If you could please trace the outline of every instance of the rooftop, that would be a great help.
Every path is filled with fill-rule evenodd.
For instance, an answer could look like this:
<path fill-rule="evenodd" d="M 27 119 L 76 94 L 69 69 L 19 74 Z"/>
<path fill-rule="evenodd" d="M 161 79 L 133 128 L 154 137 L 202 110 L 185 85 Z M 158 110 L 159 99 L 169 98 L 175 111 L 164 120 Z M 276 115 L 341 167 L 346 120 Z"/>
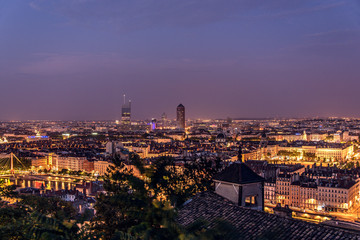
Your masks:
<path fill-rule="evenodd" d="M 187 202 L 179 211 L 178 216 L 178 222 L 183 225 L 187 226 L 200 219 L 210 222 L 210 227 L 214 227 L 218 220 L 225 220 L 234 226 L 236 230 L 230 233 L 237 239 L 257 239 L 263 237 L 276 236 L 276 239 L 284 239 L 288 240 L 297 239 L 360 239 L 360 234 L 353 233 L 340 229 L 336 229 L 323 225 L 315 224 L 289 218 L 285 218 L 275 215 L 256 210 L 240 207 L 228 200 L 212 192 L 203 192 L 198 194 L 192 199 Z"/>
<path fill-rule="evenodd" d="M 241 184 L 260 182 L 264 181 L 264 178 L 263 178 L 258 175 L 245 164 L 239 162 L 235 162 L 230 165 L 221 172 L 214 177 L 214 181 L 215 180 L 232 183 Z"/>

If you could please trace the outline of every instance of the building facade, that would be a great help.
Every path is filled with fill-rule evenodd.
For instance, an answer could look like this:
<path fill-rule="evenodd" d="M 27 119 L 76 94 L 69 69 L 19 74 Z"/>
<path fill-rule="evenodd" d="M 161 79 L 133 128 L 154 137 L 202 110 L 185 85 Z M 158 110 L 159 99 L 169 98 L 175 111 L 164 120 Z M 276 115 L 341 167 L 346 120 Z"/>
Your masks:
<path fill-rule="evenodd" d="M 181 104 L 180 103 L 177 107 L 177 115 L 176 113 L 177 119 L 177 124 L 179 129 L 185 129 L 185 107 Z"/>
<path fill-rule="evenodd" d="M 130 126 L 131 124 L 131 101 L 129 100 L 127 104 L 125 101 L 125 94 L 124 96 L 124 104 L 122 106 L 121 123 L 126 127 Z"/>

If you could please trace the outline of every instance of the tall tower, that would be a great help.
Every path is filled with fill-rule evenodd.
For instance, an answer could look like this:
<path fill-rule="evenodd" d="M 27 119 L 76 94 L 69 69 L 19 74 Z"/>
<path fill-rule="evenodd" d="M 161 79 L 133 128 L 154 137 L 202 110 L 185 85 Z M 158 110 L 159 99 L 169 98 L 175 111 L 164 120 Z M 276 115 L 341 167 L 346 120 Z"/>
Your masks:
<path fill-rule="evenodd" d="M 162 127 L 163 129 L 167 127 L 167 116 L 165 112 L 161 115 L 161 119 Z"/>
<path fill-rule="evenodd" d="M 177 107 L 177 120 L 178 128 L 181 129 L 185 129 L 185 107 L 181 104 L 180 103 Z"/>
<path fill-rule="evenodd" d="M 122 106 L 122 112 L 121 121 L 122 125 L 126 126 L 130 126 L 131 122 L 131 102 L 129 99 L 128 103 L 126 103 L 125 96 L 124 94 L 124 104 Z"/>

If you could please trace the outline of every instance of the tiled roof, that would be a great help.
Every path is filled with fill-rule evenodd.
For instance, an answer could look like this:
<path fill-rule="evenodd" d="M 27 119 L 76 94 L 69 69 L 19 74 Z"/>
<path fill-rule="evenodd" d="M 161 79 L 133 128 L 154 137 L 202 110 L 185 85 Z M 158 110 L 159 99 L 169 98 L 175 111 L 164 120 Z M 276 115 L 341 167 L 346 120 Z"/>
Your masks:
<path fill-rule="evenodd" d="M 249 183 L 260 182 L 264 181 L 264 179 L 258 175 L 247 166 L 246 164 L 242 163 L 235 162 L 226 168 L 221 172 L 214 177 L 214 180 L 218 180 L 220 181 L 233 183 L 242 184 Z"/>
<path fill-rule="evenodd" d="M 360 239 L 360 234 L 351 233 L 344 230 L 335 229 L 327 226 L 310 223 L 299 220 L 289 218 L 285 218 L 271 214 L 238 206 L 230 201 L 212 192 L 203 192 L 198 194 L 192 199 L 187 202 L 179 211 L 177 220 L 182 225 L 187 226 L 193 223 L 197 220 L 204 220 L 210 223 L 210 227 L 214 226 L 219 219 L 227 221 L 236 228 L 235 235 L 240 239 L 258 239 L 268 235 L 276 236 L 276 239 L 292 240 L 297 239 Z"/>

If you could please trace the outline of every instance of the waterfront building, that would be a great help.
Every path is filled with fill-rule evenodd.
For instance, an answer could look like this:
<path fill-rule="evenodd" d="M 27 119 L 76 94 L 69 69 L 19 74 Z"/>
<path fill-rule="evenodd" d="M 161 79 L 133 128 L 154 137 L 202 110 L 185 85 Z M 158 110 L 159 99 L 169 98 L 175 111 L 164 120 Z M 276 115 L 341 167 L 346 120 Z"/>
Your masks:
<path fill-rule="evenodd" d="M 94 161 L 94 173 L 98 174 L 99 175 L 104 175 L 107 171 L 108 167 L 109 167 L 113 164 L 107 161 Z"/>

